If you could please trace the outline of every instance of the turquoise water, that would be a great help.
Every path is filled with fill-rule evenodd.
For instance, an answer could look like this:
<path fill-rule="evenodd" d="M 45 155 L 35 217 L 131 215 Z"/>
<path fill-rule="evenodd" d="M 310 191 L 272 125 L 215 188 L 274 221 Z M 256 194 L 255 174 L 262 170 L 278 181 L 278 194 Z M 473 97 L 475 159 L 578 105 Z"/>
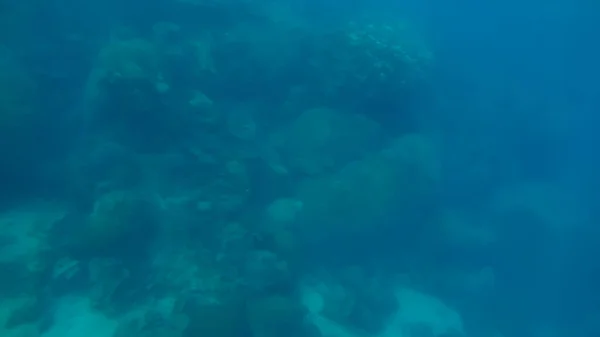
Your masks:
<path fill-rule="evenodd" d="M 598 133 L 600 51 L 596 46 L 600 8 L 592 1 L 430 1 L 204 0 L 93 1 L 55 0 L 4 0 L 0 2 L 0 336 L 99 337 L 593 337 L 600 335 L 600 239 Z"/>

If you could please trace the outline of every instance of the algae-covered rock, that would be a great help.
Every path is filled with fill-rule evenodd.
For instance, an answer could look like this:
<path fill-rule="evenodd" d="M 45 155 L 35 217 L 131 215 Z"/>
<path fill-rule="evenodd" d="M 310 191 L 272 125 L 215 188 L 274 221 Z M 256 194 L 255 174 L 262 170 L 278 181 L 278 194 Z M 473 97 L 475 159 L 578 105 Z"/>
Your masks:
<path fill-rule="evenodd" d="M 309 72 L 317 74 L 312 87 L 316 94 L 337 105 L 353 107 L 359 106 L 368 109 L 373 115 L 383 119 L 385 114 L 400 113 L 397 109 L 411 99 L 411 94 L 426 81 L 433 59 L 433 55 L 421 36 L 417 34 L 411 24 L 406 21 L 395 18 L 389 20 L 356 20 L 337 26 L 331 31 L 317 35 L 311 47 Z M 397 108 L 388 111 L 389 106 Z"/>
<path fill-rule="evenodd" d="M 147 254 L 148 245 L 152 243 L 161 220 L 160 207 L 154 198 L 140 193 L 132 192 L 111 192 L 100 197 L 96 202 L 93 210 L 81 226 L 67 240 L 65 249 L 76 257 L 107 257 L 128 258 Z"/>
<path fill-rule="evenodd" d="M 293 230 L 305 242 L 314 242 L 350 238 L 358 239 L 363 235 L 370 235 L 391 227 L 395 230 L 399 240 L 410 240 L 410 237 L 403 237 L 402 234 L 409 235 L 429 216 L 436 202 L 436 197 L 440 175 L 440 169 L 435 148 L 427 138 L 421 135 L 414 134 L 401 137 L 383 151 L 347 165 L 331 177 L 309 181 L 300 188 L 297 197 L 304 204 L 294 223 Z"/>
<path fill-rule="evenodd" d="M 358 159 L 379 147 L 384 139 L 380 126 L 375 122 L 361 115 L 343 113 L 329 108 L 315 108 L 306 110 L 301 114 L 288 126 L 283 129 L 281 133 L 274 136 L 274 145 L 281 157 L 284 165 L 293 172 L 298 174 L 309 175 L 331 172 L 342 167 L 351 161 Z"/>
<path fill-rule="evenodd" d="M 134 149 L 152 152 L 165 149 L 183 140 L 200 120 L 197 109 L 206 114 L 207 103 L 197 101 L 195 88 L 176 88 L 171 77 L 175 76 L 170 66 L 170 60 L 165 54 L 168 50 L 154 41 L 137 38 L 114 38 L 100 51 L 86 84 L 84 102 L 86 127 L 96 135 L 100 135 Z"/>

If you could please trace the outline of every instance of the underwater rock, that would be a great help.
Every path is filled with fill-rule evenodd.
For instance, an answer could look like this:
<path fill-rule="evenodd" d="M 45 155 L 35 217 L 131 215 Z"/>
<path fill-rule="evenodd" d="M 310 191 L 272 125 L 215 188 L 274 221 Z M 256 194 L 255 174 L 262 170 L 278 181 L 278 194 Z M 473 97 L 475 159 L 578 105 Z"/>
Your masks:
<path fill-rule="evenodd" d="M 227 114 L 226 122 L 227 128 L 230 134 L 240 140 L 245 141 L 254 141 L 258 134 L 258 126 L 251 108 L 242 106 L 240 107 L 236 107 L 232 109 Z"/>
<path fill-rule="evenodd" d="M 147 290 L 142 287 L 131 271 L 124 263 L 116 259 L 92 259 L 87 265 L 89 288 L 90 293 L 89 298 L 94 308 L 106 311 L 117 311 L 121 308 L 127 308 L 136 299 L 135 295 L 142 296 L 147 294 Z"/>
<path fill-rule="evenodd" d="M 385 329 L 388 322 L 399 309 L 399 304 L 395 294 L 395 289 L 380 282 L 375 278 L 364 278 L 358 282 L 350 281 L 340 276 L 320 283 L 313 289 L 318 292 L 318 305 L 311 309 L 321 316 L 356 332 L 377 335 Z"/>
<path fill-rule="evenodd" d="M 375 21 L 353 20 L 337 26 L 331 31 L 321 32 L 313 37 L 313 43 L 307 48 L 310 60 L 307 72 L 316 74 L 311 87 L 314 94 L 336 106 L 344 106 L 353 109 L 359 108 L 377 121 L 390 121 L 390 118 L 399 124 L 404 124 L 411 119 L 404 116 L 398 120 L 399 112 L 412 97 L 413 93 L 427 81 L 433 61 L 433 55 L 423 38 L 418 34 L 408 21 L 393 16 L 392 20 L 379 20 Z M 385 125 L 392 128 L 405 127 L 405 125 Z"/>
<path fill-rule="evenodd" d="M 125 259 L 146 255 L 149 244 L 153 242 L 161 221 L 161 208 L 157 201 L 154 197 L 134 192 L 118 191 L 105 194 L 96 201 L 93 211 L 89 214 L 86 220 L 70 238 L 64 249 L 77 258 L 102 257 L 114 257 Z"/>
<path fill-rule="evenodd" d="M 162 151 L 176 145 L 180 145 L 183 140 L 192 135 L 201 119 L 196 110 L 206 110 L 207 103 L 198 100 L 193 87 L 179 88 L 173 82 L 169 59 L 165 54 L 167 51 L 153 41 L 135 38 L 114 39 L 101 50 L 87 81 L 84 101 L 86 126 L 95 137 L 100 136 L 139 151 L 152 152 Z"/>
<path fill-rule="evenodd" d="M 373 335 L 381 332 L 385 328 L 387 323 L 400 307 L 398 301 L 393 295 L 393 291 L 390 289 L 380 288 L 371 286 L 364 289 L 354 289 L 355 295 L 354 306 L 346 321 L 348 325 L 359 331 L 363 331 Z"/>
<path fill-rule="evenodd" d="M 371 245 L 367 241 L 369 236 L 387 233 L 386 230 L 394 231 L 392 236 L 408 244 L 426 227 L 420 226 L 428 221 L 437 202 L 436 197 L 440 179 L 440 169 L 435 148 L 428 138 L 422 135 L 414 134 L 400 137 L 384 150 L 359 161 L 349 164 L 330 177 L 310 180 L 300 186 L 297 197 L 304 205 L 293 226 L 287 226 L 295 235 L 300 244 L 321 243 L 325 249 L 332 240 L 340 243 L 337 249 L 343 249 L 343 240 L 353 241 L 365 248 L 370 247 L 374 250 L 381 248 L 381 240 Z M 397 247 L 400 241 L 396 241 L 393 246 Z M 311 246 L 312 251 L 317 247 Z"/>
<path fill-rule="evenodd" d="M 407 288 L 400 288 L 392 290 L 392 294 L 385 295 L 397 301 L 392 312 L 389 312 L 379 321 L 379 333 L 367 335 L 388 336 L 422 337 L 465 336 L 462 319 L 459 314 L 435 297 Z M 325 283 L 306 287 L 302 291 L 302 301 L 311 313 L 310 320 L 315 323 L 324 335 L 353 336 L 363 336 L 366 331 L 362 330 L 365 326 L 356 326 L 356 322 L 350 320 L 342 321 L 329 319 L 324 312 L 328 298 L 328 287 Z M 373 327 L 371 324 L 365 327 Z"/>
<path fill-rule="evenodd" d="M 191 95 L 191 97 L 188 102 L 188 108 L 193 117 L 197 119 L 203 125 L 216 125 L 219 121 L 221 117 L 217 108 L 215 105 L 214 101 L 210 99 L 207 95 L 200 91 L 194 90 Z"/>
<path fill-rule="evenodd" d="M 46 306 L 40 301 L 36 298 L 29 298 L 17 308 L 13 310 L 5 323 L 5 327 L 8 329 L 12 329 L 19 326 L 29 324 L 36 323 L 43 317 Z"/>
<path fill-rule="evenodd" d="M 320 336 L 317 330 L 305 319 L 308 312 L 297 299 L 288 295 L 261 295 L 257 296 L 240 293 L 234 293 L 224 298 L 214 301 L 196 300 L 190 299 L 183 308 L 183 313 L 189 318 L 187 326 L 183 333 L 183 337 L 209 336 L 218 337 L 237 337 L 242 336 L 265 337 L 287 336 L 294 337 L 316 337 Z"/>
<path fill-rule="evenodd" d="M 322 309 L 320 309 L 320 314 L 329 319 L 335 322 L 344 322 L 348 320 L 355 306 L 355 299 L 351 292 L 340 284 L 332 283 L 319 288 L 320 294 L 322 297 Z"/>
<path fill-rule="evenodd" d="M 267 226 L 284 226 L 295 221 L 297 213 L 302 210 L 303 206 L 302 201 L 296 199 L 288 198 L 281 198 L 276 200 L 269 204 L 266 210 L 266 218 Z"/>
<path fill-rule="evenodd" d="M 211 177 L 202 188 L 198 201 L 200 202 L 198 210 L 204 213 L 213 213 L 216 215 L 228 217 L 233 215 L 242 210 L 248 201 L 250 194 L 250 178 L 246 161 L 239 160 L 230 160 L 225 162 L 221 162 L 222 166 L 218 167 L 216 172 Z"/>
<path fill-rule="evenodd" d="M 285 167 L 297 174 L 306 175 L 316 175 L 333 171 L 342 167 L 353 160 L 358 159 L 381 146 L 384 139 L 383 134 L 378 124 L 361 115 L 345 113 L 327 108 L 314 108 L 305 111 L 279 133 L 273 136 L 273 145 L 278 152 Z"/>
<path fill-rule="evenodd" d="M 464 328 L 462 319 L 458 313 L 438 299 L 430 295 L 426 294 L 411 289 L 403 288 L 397 290 L 396 295 L 400 305 L 400 308 L 397 314 L 393 319 L 389 328 L 393 331 L 398 328 L 402 331 L 415 329 L 429 333 L 436 337 L 449 336 L 465 336 Z"/>
<path fill-rule="evenodd" d="M 244 268 L 244 283 L 252 293 L 275 293 L 282 292 L 286 293 L 293 289 L 294 281 L 291 272 L 287 263 L 274 253 L 267 251 L 253 251 L 248 254 Z"/>

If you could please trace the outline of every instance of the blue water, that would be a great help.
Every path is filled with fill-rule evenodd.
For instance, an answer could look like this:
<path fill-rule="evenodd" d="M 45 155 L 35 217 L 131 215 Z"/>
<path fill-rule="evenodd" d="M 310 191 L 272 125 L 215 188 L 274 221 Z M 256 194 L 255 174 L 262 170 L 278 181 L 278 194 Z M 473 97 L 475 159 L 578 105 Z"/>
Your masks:
<path fill-rule="evenodd" d="M 0 1 L 0 336 L 93 337 L 149 336 L 272 337 L 591 337 L 600 336 L 600 211 L 600 161 L 597 154 L 600 102 L 600 49 L 595 41 L 600 30 L 600 5 L 591 0 L 457 1 L 210 0 L 4 1 Z"/>

